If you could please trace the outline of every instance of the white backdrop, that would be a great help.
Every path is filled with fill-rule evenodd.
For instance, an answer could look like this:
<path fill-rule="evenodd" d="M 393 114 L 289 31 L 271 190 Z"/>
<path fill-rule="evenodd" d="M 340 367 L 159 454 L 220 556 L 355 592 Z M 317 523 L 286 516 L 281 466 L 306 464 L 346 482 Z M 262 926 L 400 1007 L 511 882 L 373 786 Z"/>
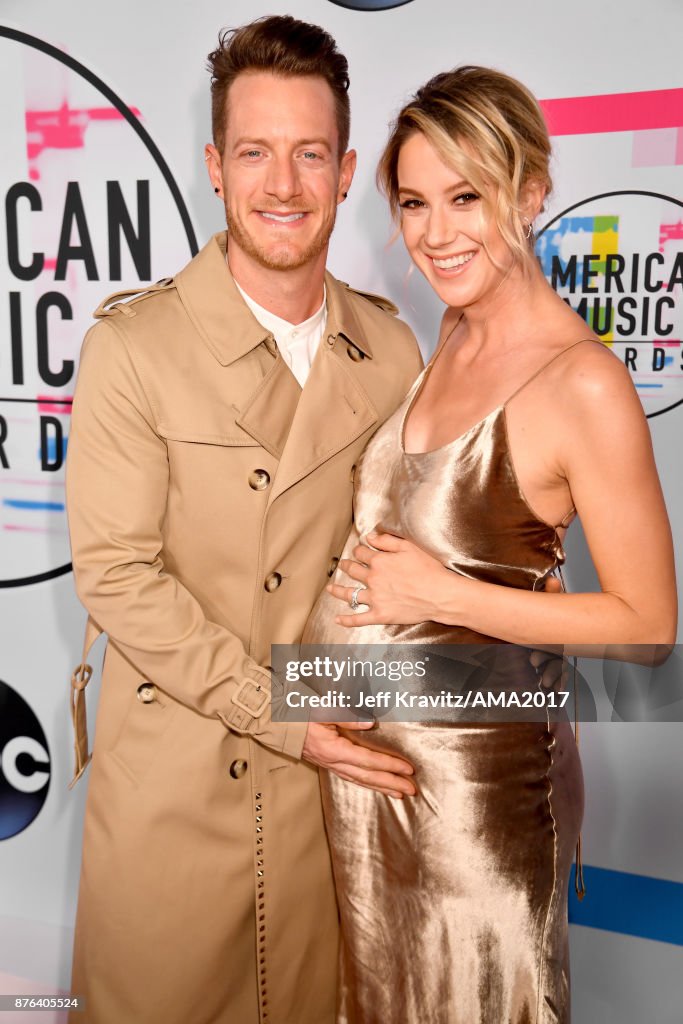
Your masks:
<path fill-rule="evenodd" d="M 199 244 L 222 226 L 221 209 L 205 176 L 202 148 L 211 135 L 205 55 L 213 48 L 218 30 L 267 13 L 288 13 L 326 26 L 350 60 L 353 142 L 360 164 L 349 199 L 341 209 L 329 261 L 334 274 L 356 286 L 392 296 L 430 354 L 442 310 L 409 265 L 401 243 L 386 248 L 391 232 L 384 203 L 375 193 L 374 168 L 390 119 L 413 89 L 436 72 L 462 62 L 489 64 L 519 77 L 543 100 L 575 99 L 573 104 L 548 103 L 548 120 L 556 133 L 555 190 L 542 226 L 579 203 L 542 236 L 548 255 L 663 252 L 667 269 L 683 246 L 682 208 L 657 198 L 623 196 L 586 202 L 608 192 L 649 192 L 683 201 L 683 8 L 677 0 L 575 0 L 571 6 L 492 0 L 415 0 L 389 11 L 349 10 L 326 0 L 257 1 L 175 0 L 105 4 L 98 0 L 0 0 L 0 23 L 15 32 L 0 38 L 2 152 L 0 174 L 3 197 L 17 180 L 34 183 L 44 209 L 31 215 L 27 198 L 19 201 L 20 261 L 28 265 L 33 250 L 55 257 L 67 181 L 79 181 L 99 280 L 87 280 L 84 261 L 71 263 L 62 283 L 49 263 L 36 283 L 16 280 L 6 251 L 0 249 L 0 416 L 4 417 L 9 468 L 0 460 L 0 682 L 27 701 L 43 730 L 50 758 L 49 786 L 35 775 L 40 810 L 26 826 L 0 839 L 0 992 L 54 991 L 67 989 L 85 784 L 67 791 L 72 766 L 67 680 L 78 659 L 84 614 L 74 595 L 70 573 L 9 587 L 7 581 L 54 572 L 63 562 L 63 471 L 36 472 L 38 414 L 56 419 L 68 434 L 68 408 L 43 401 L 72 395 L 73 382 L 49 388 L 36 369 L 33 309 L 40 294 L 52 289 L 69 295 L 74 319 L 64 325 L 52 310 L 49 366 L 53 372 L 76 353 L 90 311 L 107 292 L 136 283 L 141 277 L 124 244 L 120 284 L 108 265 L 105 180 L 118 181 L 134 227 L 142 222 L 135 181 L 151 181 L 151 279 L 170 275 L 189 259 L 191 244 L 168 179 L 146 144 L 99 90 L 67 66 L 16 38 L 25 32 L 65 52 L 113 89 L 153 140 L 179 189 Z M 582 746 L 587 795 L 584 839 L 589 893 L 572 926 L 573 1018 L 576 1024 L 682 1024 L 683 916 L 683 746 L 681 725 L 607 723 L 583 727 Z M 680 353 L 683 305 L 677 285 L 661 379 L 646 369 L 649 349 L 637 346 L 637 381 L 649 420 L 679 556 L 683 545 L 679 442 L 683 405 L 661 412 L 683 398 Z M 571 588 L 595 585 L 578 526 L 568 545 Z M 11 291 L 21 295 L 24 382 L 17 382 L 18 331 L 9 329 Z M 0 827 L 11 833 L 12 806 L 0 793 Z M 46 771 L 46 755 L 33 747 L 33 772 Z M 47 445 L 48 461 L 59 462 L 59 438 Z M 603 104 L 580 98 L 630 94 Z M 48 119 L 66 100 L 68 109 L 54 124 Z M 97 688 L 88 692 L 92 719 Z M 639 552 L 622 553 L 637 566 Z M 32 762 L 15 761 L 20 773 Z"/>

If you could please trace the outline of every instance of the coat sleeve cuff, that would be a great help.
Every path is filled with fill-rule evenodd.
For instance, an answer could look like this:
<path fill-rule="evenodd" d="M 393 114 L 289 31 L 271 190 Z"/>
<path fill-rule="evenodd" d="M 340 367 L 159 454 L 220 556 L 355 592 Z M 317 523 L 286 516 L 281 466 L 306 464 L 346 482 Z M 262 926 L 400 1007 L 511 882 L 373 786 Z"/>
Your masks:
<path fill-rule="evenodd" d="M 302 752 L 309 724 L 306 720 L 305 722 L 290 722 L 279 726 L 285 731 L 284 741 L 282 749 L 282 753 L 287 755 L 295 759 L 300 760 L 302 756 Z"/>
<path fill-rule="evenodd" d="M 244 678 L 236 687 L 229 704 L 219 715 L 225 726 L 238 733 L 251 735 L 255 740 L 276 751 L 298 760 L 301 756 L 308 725 L 308 721 L 296 722 L 273 722 L 271 714 L 271 675 L 269 671 L 256 665 L 250 669 L 250 675 Z"/>

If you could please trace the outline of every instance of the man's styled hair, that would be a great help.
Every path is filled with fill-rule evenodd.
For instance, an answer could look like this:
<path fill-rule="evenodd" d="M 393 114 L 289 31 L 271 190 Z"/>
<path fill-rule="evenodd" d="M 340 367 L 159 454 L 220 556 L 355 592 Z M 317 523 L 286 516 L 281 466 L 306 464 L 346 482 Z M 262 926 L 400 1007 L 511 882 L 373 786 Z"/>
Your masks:
<path fill-rule="evenodd" d="M 225 143 L 225 130 L 228 113 L 228 97 L 230 86 L 240 73 L 264 71 L 285 77 L 306 76 L 323 78 L 331 88 L 335 102 L 338 137 L 338 154 L 340 158 L 347 151 L 350 129 L 350 116 L 348 63 L 330 34 L 320 27 L 286 15 L 264 17 L 236 29 L 225 30 L 220 33 L 218 47 L 208 57 L 208 67 L 211 73 L 212 125 L 214 144 L 222 156 Z"/>

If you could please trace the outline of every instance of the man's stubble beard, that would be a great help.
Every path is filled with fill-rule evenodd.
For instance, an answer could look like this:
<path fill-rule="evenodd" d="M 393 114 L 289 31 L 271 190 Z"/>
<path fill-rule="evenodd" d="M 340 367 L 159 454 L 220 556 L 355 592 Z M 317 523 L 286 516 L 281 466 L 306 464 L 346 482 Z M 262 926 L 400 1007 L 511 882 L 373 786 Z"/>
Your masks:
<path fill-rule="evenodd" d="M 327 246 L 335 225 L 337 208 L 335 206 L 328 218 L 323 222 L 319 231 L 306 248 L 298 252 L 293 252 L 289 249 L 267 251 L 257 245 L 252 237 L 242 226 L 241 221 L 233 216 L 226 204 L 225 211 L 228 232 L 235 245 L 263 268 L 271 270 L 295 270 L 314 262 Z"/>

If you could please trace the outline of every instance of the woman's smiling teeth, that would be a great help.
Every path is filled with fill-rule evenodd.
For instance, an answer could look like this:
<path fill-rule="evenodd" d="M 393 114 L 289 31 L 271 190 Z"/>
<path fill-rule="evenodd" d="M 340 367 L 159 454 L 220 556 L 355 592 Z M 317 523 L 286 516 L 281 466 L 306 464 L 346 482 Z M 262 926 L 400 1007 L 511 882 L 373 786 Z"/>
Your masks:
<path fill-rule="evenodd" d="M 436 267 L 440 269 L 451 269 L 463 265 L 471 260 L 475 254 L 474 252 L 470 252 L 444 259 L 439 259 L 432 257 L 433 262 Z"/>
<path fill-rule="evenodd" d="M 294 213 L 285 215 L 261 211 L 261 215 L 266 218 L 273 220 L 279 223 L 287 223 L 301 219 L 304 217 L 304 213 Z"/>

